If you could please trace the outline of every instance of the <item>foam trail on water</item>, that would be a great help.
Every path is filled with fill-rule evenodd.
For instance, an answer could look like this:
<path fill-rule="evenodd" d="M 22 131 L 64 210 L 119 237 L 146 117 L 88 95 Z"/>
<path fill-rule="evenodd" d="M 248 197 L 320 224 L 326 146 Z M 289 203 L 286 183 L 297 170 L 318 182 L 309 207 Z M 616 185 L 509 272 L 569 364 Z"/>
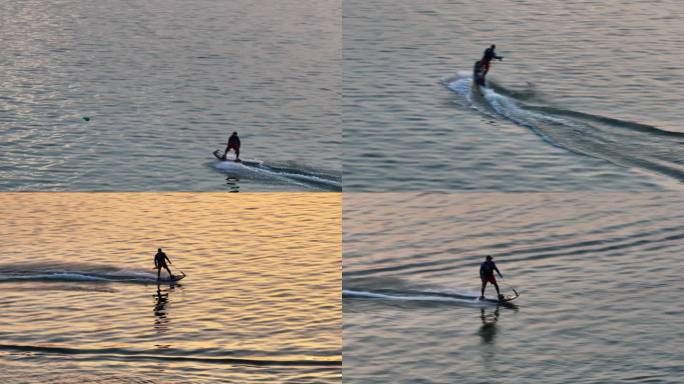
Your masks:
<path fill-rule="evenodd" d="M 491 116 L 495 114 L 499 115 L 508 119 L 519 125 L 529 128 L 536 134 L 549 144 L 565 149 L 568 149 L 561 146 L 539 130 L 523 117 L 526 115 L 533 118 L 546 119 L 551 122 L 558 123 L 562 123 L 562 120 L 544 116 L 526 111 L 519 106 L 514 100 L 487 87 L 479 87 L 480 96 L 488 103 L 482 105 L 475 102 L 475 96 L 474 92 L 479 92 L 473 90 L 472 75 L 464 71 L 459 71 L 455 77 L 447 78 L 442 81 L 448 88 L 460 95 L 464 98 L 468 105 L 482 113 Z"/>
<path fill-rule="evenodd" d="M 467 105 L 489 116 L 500 116 L 518 125 L 529 129 L 547 143 L 576 154 L 602 159 L 619 166 L 642 169 L 684 181 L 684 166 L 681 161 L 684 156 L 684 133 L 668 131 L 644 124 L 541 105 L 537 106 L 527 105 L 514 97 L 526 93 L 511 91 L 493 83 L 485 87 L 474 87 L 470 73 L 461 71 L 455 76 L 443 79 L 442 83 L 448 88 L 461 96 Z"/>
<path fill-rule="evenodd" d="M 103 277 L 93 276 L 76 273 L 66 273 L 49 273 L 37 274 L 15 275 L 0 275 L 0 281 L 44 280 L 65 281 L 93 281 L 104 282 L 113 281 Z"/>
<path fill-rule="evenodd" d="M 240 163 L 229 161 L 222 161 L 216 160 L 211 165 L 216 169 L 249 178 L 259 178 L 265 180 L 269 180 L 302 186 L 312 187 L 323 190 L 341 191 L 341 182 L 332 176 L 321 173 L 308 172 L 296 169 L 280 167 L 266 164 L 261 161 L 244 161 Z"/>
<path fill-rule="evenodd" d="M 94 265 L 76 264 L 72 265 L 26 264 L 16 264 L 14 265 L 4 265 L 0 266 L 0 282 L 23 281 L 51 281 L 74 282 L 102 282 L 149 283 L 157 283 L 157 278 L 156 273 L 140 270 L 129 270 L 103 265 Z M 163 277 L 162 281 L 166 281 Z"/>
<path fill-rule="evenodd" d="M 416 293 L 403 293 L 399 292 L 385 293 L 365 291 L 343 289 L 343 297 L 348 298 L 361 298 L 398 301 L 417 302 L 438 302 L 460 304 L 479 306 L 486 306 L 495 305 L 498 303 L 487 301 L 481 301 L 476 297 L 470 297 L 426 292 Z"/>

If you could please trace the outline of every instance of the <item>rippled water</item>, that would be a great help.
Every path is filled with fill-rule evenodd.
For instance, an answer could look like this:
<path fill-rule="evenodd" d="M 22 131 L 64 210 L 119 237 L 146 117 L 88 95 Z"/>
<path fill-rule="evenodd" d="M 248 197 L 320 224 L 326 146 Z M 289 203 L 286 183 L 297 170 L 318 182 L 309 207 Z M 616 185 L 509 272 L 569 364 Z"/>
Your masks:
<path fill-rule="evenodd" d="M 344 381 L 351 383 L 522 383 L 605 383 L 609 382 L 680 383 L 683 372 L 681 361 L 684 313 L 678 293 L 684 289 L 682 255 L 684 251 L 684 206 L 679 194 L 666 193 L 544 194 L 345 194 L 343 267 L 344 321 Z M 517 289 L 521 296 L 506 306 L 479 302 L 479 263 L 490 253 L 506 279 L 499 279 L 505 293 Z"/>
<path fill-rule="evenodd" d="M 627 1 L 593 2 L 543 1 L 470 3 L 446 1 L 349 1 L 343 2 L 343 104 L 345 152 L 345 189 L 360 191 L 440 190 L 535 191 L 562 190 L 647 190 L 680 189 L 684 176 L 684 134 L 680 112 L 684 106 L 683 68 L 680 53 L 684 47 L 682 9 L 677 1 L 650 3 Z M 483 91 L 472 90 L 470 74 L 474 61 L 480 58 L 484 49 L 494 42 L 505 61 L 494 63 L 488 76 L 489 86 Z"/>
<path fill-rule="evenodd" d="M 123 383 L 175 383 L 258 382 L 339 383 L 341 379 L 340 216 L 340 194 L 316 193 L 245 194 L 206 193 L 196 194 L 125 193 L 1 193 L 0 202 L 2 255 L 0 259 L 0 304 L 4 310 L 0 330 L 0 369 L 4 383 L 71 383 L 78 382 Z M 152 259 L 157 247 L 163 247 L 173 263 L 170 268 L 188 275 L 178 284 L 157 284 Z"/>
<path fill-rule="evenodd" d="M 3 47 L 0 65 L 0 190 L 100 190 L 110 191 L 245 190 L 340 190 L 340 81 L 340 2 L 327 0 L 243 1 L 69 1 L 52 2 L 33 1 L 7 2 L 0 6 L 0 43 Z M 224 146 L 231 131 L 238 131 L 242 139 L 242 158 L 280 169 L 276 174 L 218 165 L 211 152 Z M 322 176 L 328 183 L 309 182 L 299 174 Z"/>

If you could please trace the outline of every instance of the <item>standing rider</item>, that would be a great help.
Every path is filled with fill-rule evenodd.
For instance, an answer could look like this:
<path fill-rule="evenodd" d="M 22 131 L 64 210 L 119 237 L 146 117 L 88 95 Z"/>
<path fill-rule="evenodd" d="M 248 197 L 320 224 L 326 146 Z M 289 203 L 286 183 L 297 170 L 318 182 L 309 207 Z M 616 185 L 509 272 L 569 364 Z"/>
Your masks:
<path fill-rule="evenodd" d="M 482 76 L 483 79 L 485 77 L 488 72 L 490 67 L 490 63 L 492 59 L 497 59 L 501 61 L 503 58 L 503 56 L 498 56 L 495 51 L 496 45 L 492 44 L 490 47 L 485 50 L 482 59 L 480 60 L 481 64 L 484 68 L 484 72 Z"/>
<path fill-rule="evenodd" d="M 166 262 L 168 261 L 169 264 L 172 264 L 170 260 L 167 256 L 162 250 L 161 248 L 158 248 L 158 252 L 155 254 L 154 259 L 155 268 L 158 272 L 157 280 L 160 280 L 160 273 L 162 268 L 166 269 L 166 270 L 173 281 L 174 276 L 171 272 Z"/>
<path fill-rule="evenodd" d="M 235 161 L 240 161 L 239 157 L 240 153 L 240 145 L 241 145 L 239 137 L 237 132 L 233 132 L 229 139 L 227 143 L 227 146 L 224 153 L 222 157 L 223 160 L 225 160 L 228 152 L 232 149 L 235 151 L 236 155 Z"/>
<path fill-rule="evenodd" d="M 494 274 L 495 270 L 502 279 L 503 277 L 493 260 L 491 255 L 486 256 L 486 261 L 482 262 L 480 268 L 480 276 L 482 283 L 480 300 L 484 300 L 484 294 L 487 283 L 491 283 L 496 288 L 498 298 L 501 300 L 502 296 L 500 292 L 499 287 L 495 278 Z"/>

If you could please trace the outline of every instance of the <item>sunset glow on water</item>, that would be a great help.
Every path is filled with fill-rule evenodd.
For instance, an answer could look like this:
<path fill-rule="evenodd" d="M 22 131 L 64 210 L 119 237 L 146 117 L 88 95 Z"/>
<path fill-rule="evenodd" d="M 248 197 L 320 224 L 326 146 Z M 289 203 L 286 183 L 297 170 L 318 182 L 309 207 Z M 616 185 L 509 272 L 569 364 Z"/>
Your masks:
<path fill-rule="evenodd" d="M 242 194 L 206 193 L 0 193 L 2 256 L 0 263 L 3 316 L 0 370 L 17 373 L 30 367 L 29 382 L 41 382 L 46 376 L 59 383 L 86 380 L 95 373 L 104 383 L 116 376 L 117 382 L 140 382 L 147 379 L 166 382 L 214 382 L 218 378 L 243 382 L 258 381 L 339 382 L 341 373 L 340 297 L 341 195 L 328 193 Z M 170 256 L 172 271 L 182 271 L 188 276 L 178 284 L 157 283 L 152 259 L 159 246 Z"/>

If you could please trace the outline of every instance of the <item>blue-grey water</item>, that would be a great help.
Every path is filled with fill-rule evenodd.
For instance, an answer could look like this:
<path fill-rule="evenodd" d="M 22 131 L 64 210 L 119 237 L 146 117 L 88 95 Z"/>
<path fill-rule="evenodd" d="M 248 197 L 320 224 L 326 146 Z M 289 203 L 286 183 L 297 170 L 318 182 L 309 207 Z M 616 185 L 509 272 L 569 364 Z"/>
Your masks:
<path fill-rule="evenodd" d="M 336 193 L 25 193 L 0 193 L 0 309 L 0 380 L 3 384 L 72 383 L 341 383 L 340 194 Z M 171 270 L 188 276 L 176 284 L 157 284 L 152 260 L 158 246 L 163 248 L 171 260 Z"/>
<path fill-rule="evenodd" d="M 340 53 L 341 39 L 339 2 L 327 0 L 243 1 L 83 1 L 71 0 L 46 2 L 45 1 L 2 2 L 0 9 L 0 190 L 209 191 L 309 191 L 341 189 L 341 131 L 340 124 L 341 72 Z M 230 132 L 237 131 L 242 139 L 242 158 L 261 163 L 263 167 L 219 164 L 211 152 L 224 147 Z"/>
<path fill-rule="evenodd" d="M 679 189 L 684 178 L 684 129 L 680 123 L 684 105 L 684 66 L 680 57 L 684 46 L 684 28 L 681 4 L 676 1 L 643 2 L 627 1 L 494 1 L 482 2 L 381 0 L 370 2 L 352 0 L 343 2 L 343 52 L 344 188 L 353 191 L 451 190 L 546 191 L 551 190 L 656 190 Z M 491 43 L 505 60 L 493 62 L 486 90 L 472 89 L 471 68 Z"/>
<path fill-rule="evenodd" d="M 450 194 L 426 193 L 344 194 L 343 296 L 343 375 L 345 383 L 680 383 L 683 373 L 684 310 L 681 304 L 684 242 L 684 205 L 679 193 L 624 193 Z M 505 279 L 498 279 L 504 292 L 509 293 L 515 288 L 521 295 L 508 306 L 479 301 L 479 264 L 486 255 L 493 255 Z M 491 298 L 495 291 L 489 286 L 486 295 Z"/>

